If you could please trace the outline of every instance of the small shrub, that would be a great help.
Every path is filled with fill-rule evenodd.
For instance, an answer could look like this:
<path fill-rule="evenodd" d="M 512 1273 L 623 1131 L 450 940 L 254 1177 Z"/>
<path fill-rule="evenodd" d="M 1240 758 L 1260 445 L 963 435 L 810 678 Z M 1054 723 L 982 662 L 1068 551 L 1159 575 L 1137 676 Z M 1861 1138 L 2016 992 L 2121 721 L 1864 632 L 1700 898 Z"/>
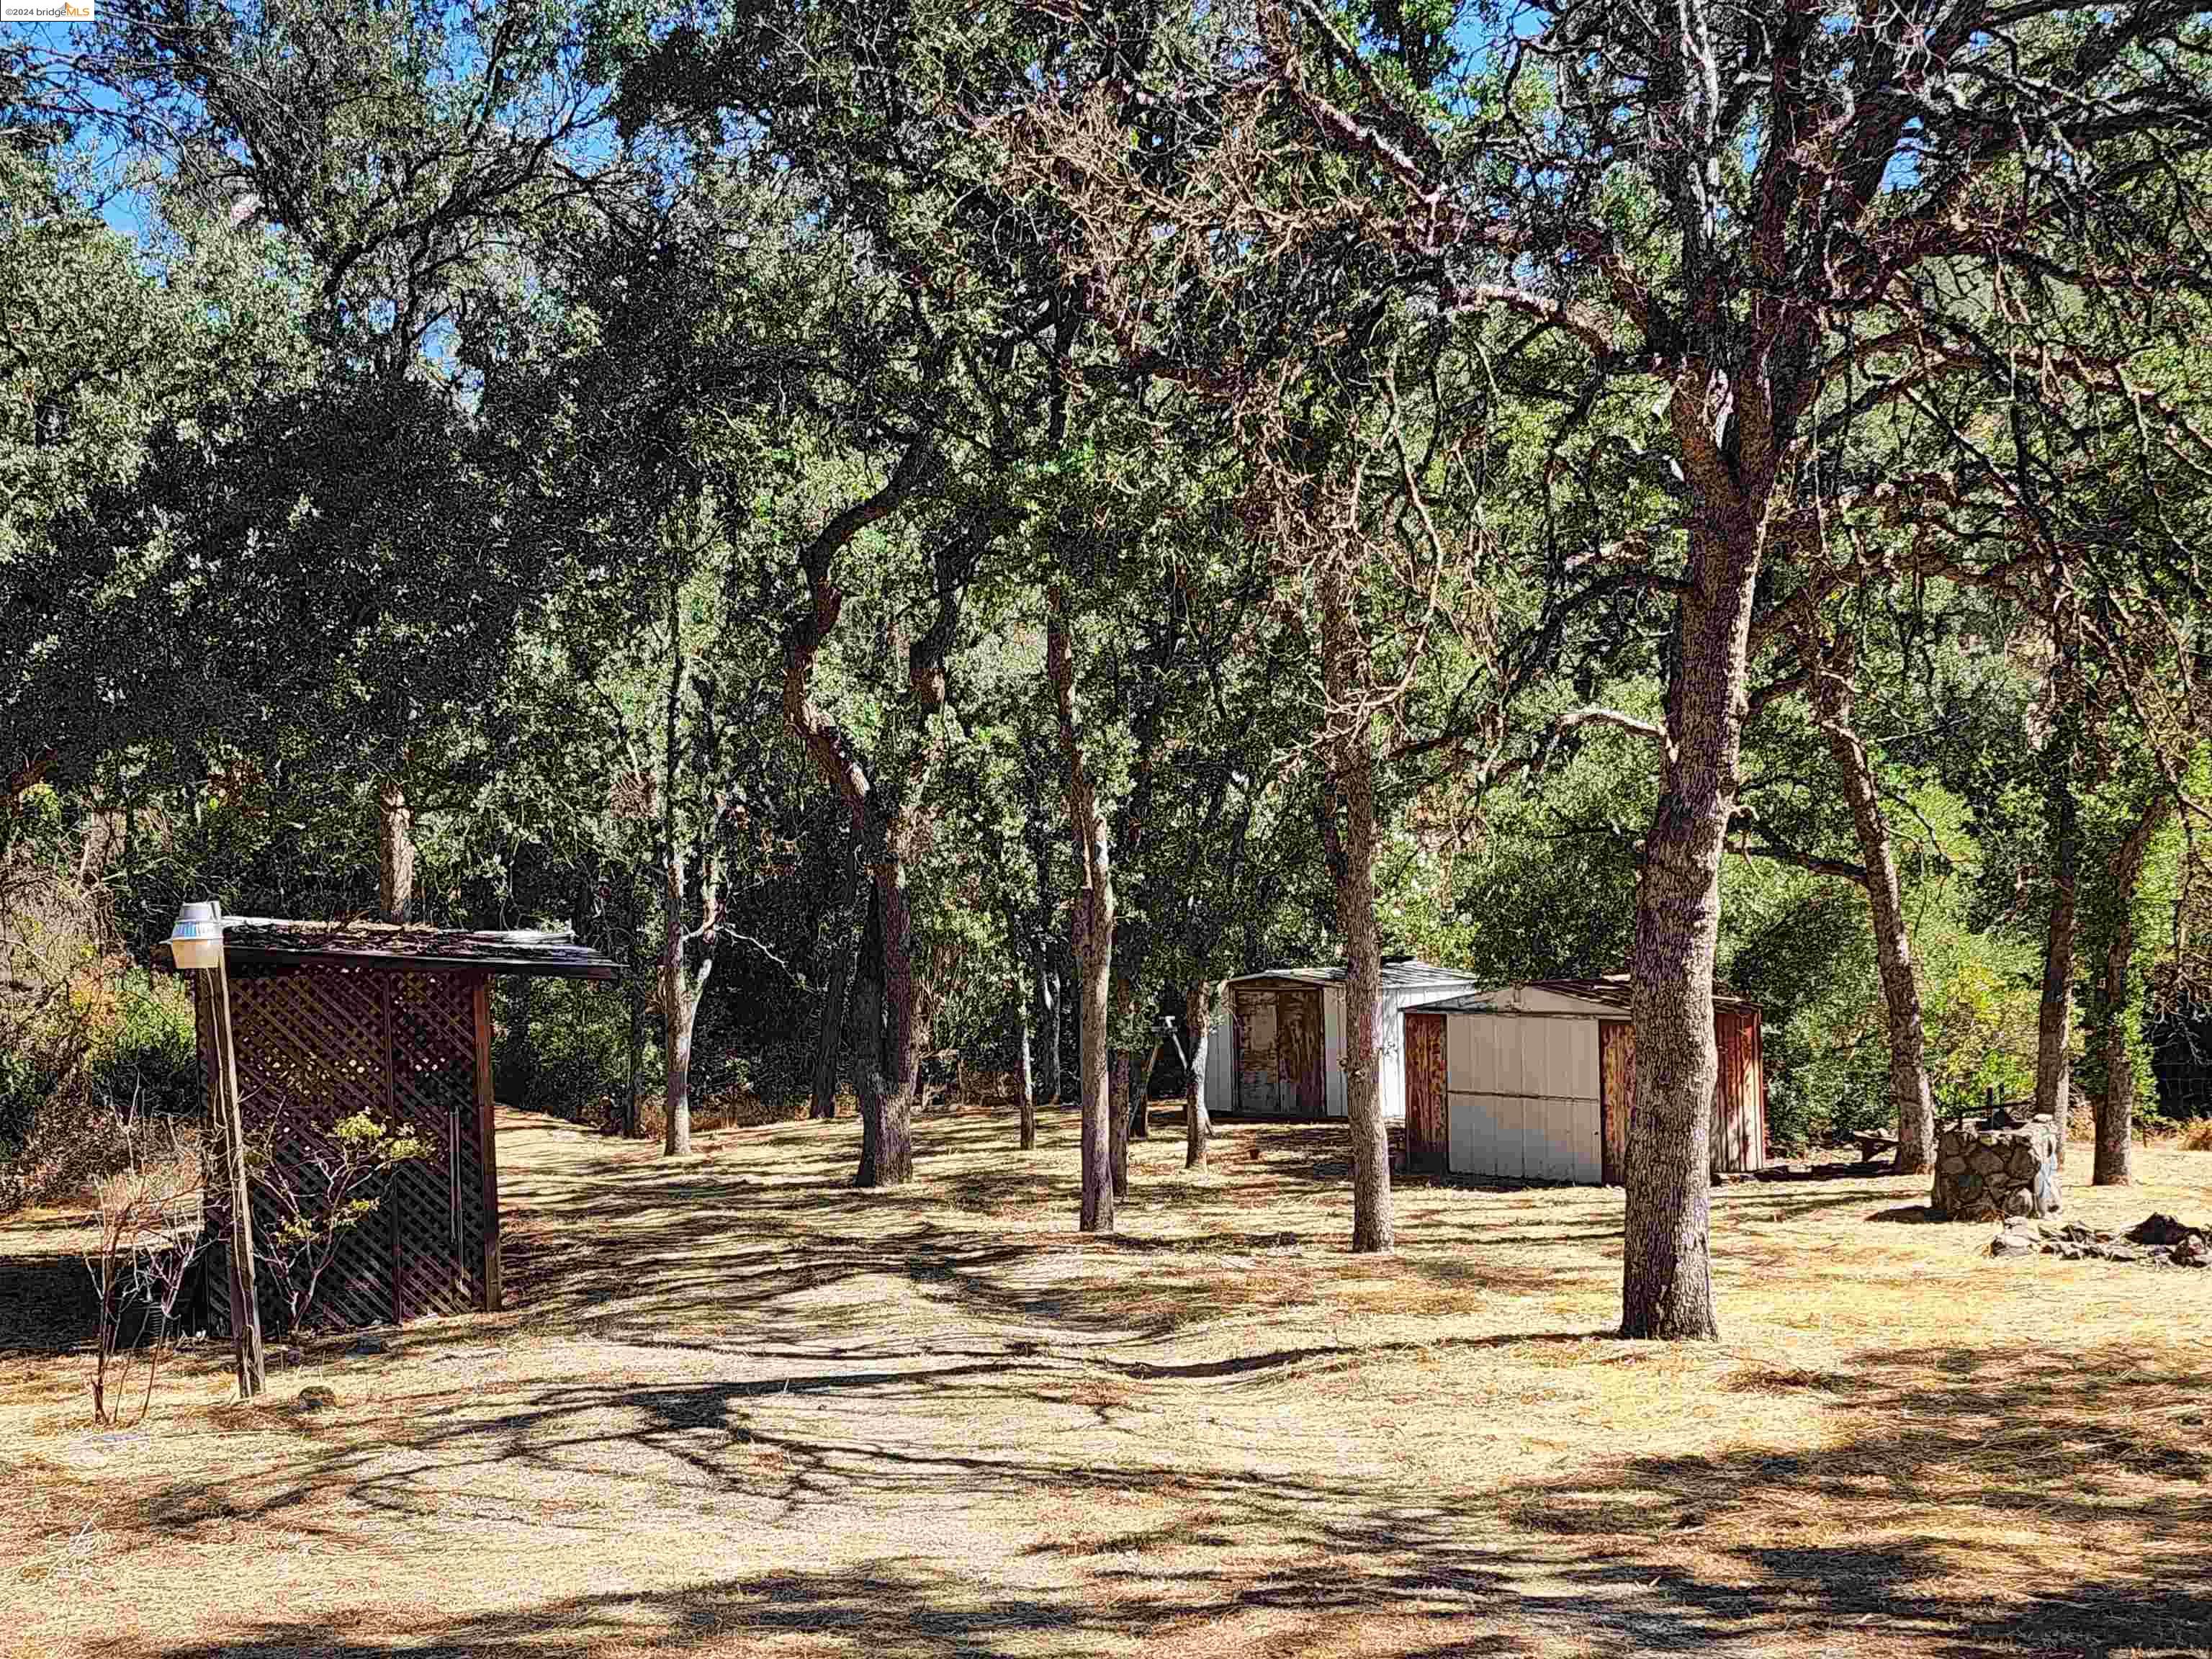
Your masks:
<path fill-rule="evenodd" d="M 267 1115 L 248 1151 L 248 1177 L 262 1198 L 255 1210 L 274 1212 L 274 1224 L 258 1227 L 253 1242 L 255 1260 L 268 1272 L 285 1304 L 289 1331 L 311 1329 L 320 1282 L 344 1237 L 376 1212 L 398 1165 L 423 1156 L 426 1149 L 410 1128 L 395 1128 L 359 1112 L 339 1120 L 319 1133 L 301 1123 L 296 1115 L 281 1108 Z M 288 1151 L 285 1159 L 274 1155 L 279 1143 Z"/>
<path fill-rule="evenodd" d="M 165 1145 L 149 1145 L 147 1135 L 129 1137 L 125 1165 L 98 1182 L 99 1238 L 85 1257 L 99 1308 L 93 1391 L 95 1419 L 107 1425 L 119 1424 L 134 1361 L 144 1364 L 144 1382 L 135 1423 L 148 1415 L 161 1358 L 170 1346 L 174 1317 L 194 1264 L 204 1245 L 199 1155 L 170 1127 Z"/>
<path fill-rule="evenodd" d="M 2188 1122 L 2181 1130 L 2177 1144 L 2180 1150 L 2190 1152 L 2212 1152 L 2212 1119 L 2200 1119 Z"/>

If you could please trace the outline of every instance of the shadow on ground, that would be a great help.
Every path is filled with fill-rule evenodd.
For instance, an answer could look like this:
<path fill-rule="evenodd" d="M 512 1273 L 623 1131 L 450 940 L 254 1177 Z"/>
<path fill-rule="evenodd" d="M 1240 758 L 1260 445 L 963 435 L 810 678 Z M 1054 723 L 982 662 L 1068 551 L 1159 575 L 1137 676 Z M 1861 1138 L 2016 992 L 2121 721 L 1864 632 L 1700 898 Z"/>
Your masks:
<path fill-rule="evenodd" d="M 1863 1224 L 1904 1218 L 1900 1181 L 1717 1193 L 1715 1231 L 1747 1321 L 1790 1337 L 1737 1349 L 1620 1343 L 1602 1322 L 1619 1286 L 1618 1193 L 1434 1184 L 1403 1195 L 1399 1258 L 1352 1258 L 1334 1128 L 1225 1128 L 1211 1171 L 1184 1174 L 1178 1137 L 1149 1146 L 1119 1238 L 1075 1232 L 1070 1125 L 1053 1117 L 1033 1158 L 1012 1153 L 1011 1117 L 931 1118 L 912 1188 L 862 1194 L 847 1185 L 854 1126 L 808 1123 L 717 1133 L 693 1163 L 509 1113 L 508 1314 L 406 1328 L 382 1357 L 331 1359 L 348 1411 L 266 1429 L 227 1419 L 244 1449 L 234 1470 L 167 1469 L 131 1495 L 134 1549 L 197 1563 L 314 1548 L 389 1565 L 381 1593 L 416 1596 L 409 1613 L 284 1613 L 281 1595 L 218 1602 L 191 1638 L 124 1644 L 131 1656 L 434 1654 L 566 1659 L 630 1651 L 912 1656 L 1218 1652 L 1912 1654 L 1948 1658 L 2201 1651 L 2212 1626 L 2203 1342 L 2097 1339 L 2087 1322 L 2154 1281 L 2086 1279 L 2058 1262 L 2006 1274 L 1966 1231 Z M 473 1589 L 471 1563 L 558 1563 L 562 1549 L 615 1551 L 626 1579 L 605 1593 L 543 1566 L 499 1608 L 434 1598 L 441 1573 Z M 1856 1293 L 1894 1297 L 1893 1328 L 1843 1341 L 1804 1335 Z"/>

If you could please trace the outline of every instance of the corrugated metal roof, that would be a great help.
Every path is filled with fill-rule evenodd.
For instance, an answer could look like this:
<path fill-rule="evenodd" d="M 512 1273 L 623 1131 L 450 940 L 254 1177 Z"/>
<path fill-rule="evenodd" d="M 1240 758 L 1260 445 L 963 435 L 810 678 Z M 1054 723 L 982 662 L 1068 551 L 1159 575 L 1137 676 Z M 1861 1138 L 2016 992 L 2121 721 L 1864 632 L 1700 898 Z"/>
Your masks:
<path fill-rule="evenodd" d="M 1495 1012 L 1498 997 L 1511 991 L 1533 989 L 1594 1003 L 1626 1012 L 1631 1007 L 1631 982 L 1626 973 L 1589 979 L 1550 979 L 1486 987 L 1480 991 L 1429 1006 L 1431 1011 L 1479 1012 Z M 1713 1000 L 1716 1007 L 1743 1007 L 1752 1006 L 1749 1000 L 1716 983 Z"/>
<path fill-rule="evenodd" d="M 1444 984 L 1480 985 L 1481 981 L 1467 974 L 1412 957 L 1385 958 L 1382 965 L 1378 988 Z M 1348 972 L 1345 963 L 1316 966 L 1274 968 L 1235 976 L 1229 983 L 1262 979 L 1286 979 L 1319 985 L 1343 983 Z"/>

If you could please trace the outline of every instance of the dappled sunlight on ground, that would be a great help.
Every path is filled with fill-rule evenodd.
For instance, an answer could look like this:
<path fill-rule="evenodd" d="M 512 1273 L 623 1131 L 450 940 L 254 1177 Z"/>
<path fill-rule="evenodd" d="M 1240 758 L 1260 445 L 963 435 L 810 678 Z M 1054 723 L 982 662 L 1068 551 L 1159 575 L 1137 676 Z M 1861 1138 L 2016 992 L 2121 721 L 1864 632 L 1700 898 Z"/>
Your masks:
<path fill-rule="evenodd" d="M 272 1381 L 273 1407 L 231 1407 L 221 1353 L 187 1357 L 139 1432 L 94 1431 L 69 1281 L 81 1237 L 59 1217 L 0 1224 L 0 1517 L 15 1542 L 0 1571 L 0 1649 L 184 1659 L 221 1654 L 715 1655 L 1621 1653 L 1697 1646 L 1749 1654 L 2186 1653 L 2212 1643 L 2206 1373 L 2212 1357 L 2212 1273 L 1985 1255 L 1990 1228 L 1928 1224 L 1914 1179 L 1729 1186 L 1714 1196 L 1724 1343 L 1683 1349 L 1617 1342 L 1620 1193 L 1419 1182 L 1401 1187 L 1395 1259 L 1352 1257 L 1340 1133 L 1322 1127 L 1224 1127 L 1208 1170 L 1187 1175 L 1175 1113 L 1134 1147 L 1134 1190 L 1116 1239 L 1076 1234 L 1074 1117 L 1045 1114 L 1037 1153 L 1018 1152 L 1012 1115 L 932 1116 L 917 1125 L 918 1181 L 894 1194 L 851 1190 L 856 1125 L 800 1123 L 715 1132 L 684 1163 L 532 1115 L 501 1117 L 509 1311 L 408 1326 L 378 1355 L 328 1342 Z M 2069 1190 L 2069 1217 L 2124 1226 L 2154 1208 L 2212 1218 L 2212 1155 L 2148 1152 L 2132 1191 Z M 281 1407 L 311 1381 L 337 1391 L 337 1409 L 307 1416 Z"/>

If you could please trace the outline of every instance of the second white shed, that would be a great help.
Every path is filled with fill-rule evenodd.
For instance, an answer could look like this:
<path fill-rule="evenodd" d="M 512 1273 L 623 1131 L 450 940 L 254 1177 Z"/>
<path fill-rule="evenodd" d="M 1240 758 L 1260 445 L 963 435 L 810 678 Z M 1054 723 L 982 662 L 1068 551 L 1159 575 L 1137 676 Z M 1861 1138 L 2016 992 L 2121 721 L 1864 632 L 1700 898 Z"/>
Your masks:
<path fill-rule="evenodd" d="M 1224 1113 L 1293 1119 L 1342 1118 L 1347 1114 L 1344 1060 L 1346 1031 L 1343 966 L 1275 969 L 1231 979 L 1208 1037 L 1206 1090 L 1211 1108 Z M 1376 1000 L 1378 1091 L 1384 1120 L 1401 1121 L 1407 1113 L 1405 1011 L 1468 994 L 1481 983 L 1468 975 L 1409 957 L 1384 961 Z"/>

